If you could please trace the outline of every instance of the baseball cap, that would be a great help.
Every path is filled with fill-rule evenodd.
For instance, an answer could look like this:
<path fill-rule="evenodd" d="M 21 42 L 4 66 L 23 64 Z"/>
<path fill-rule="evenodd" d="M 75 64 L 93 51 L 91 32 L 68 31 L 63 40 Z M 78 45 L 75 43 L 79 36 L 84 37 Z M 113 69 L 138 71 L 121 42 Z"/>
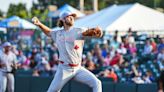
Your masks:
<path fill-rule="evenodd" d="M 3 47 L 11 46 L 11 43 L 9 42 L 5 42 L 3 45 Z"/>
<path fill-rule="evenodd" d="M 62 12 L 59 16 L 60 19 L 64 19 L 65 17 L 70 16 L 76 17 L 76 14 L 69 11 L 64 11 L 66 12 Z"/>

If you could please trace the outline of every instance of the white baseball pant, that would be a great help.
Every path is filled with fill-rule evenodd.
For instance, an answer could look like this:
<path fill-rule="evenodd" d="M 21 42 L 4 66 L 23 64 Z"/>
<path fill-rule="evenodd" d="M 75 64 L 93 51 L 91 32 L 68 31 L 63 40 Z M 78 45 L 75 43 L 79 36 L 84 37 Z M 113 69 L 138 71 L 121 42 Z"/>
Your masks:
<path fill-rule="evenodd" d="M 71 68 L 63 65 L 61 64 L 59 64 L 57 71 L 54 78 L 51 83 L 49 88 L 47 92 L 60 92 L 64 85 L 71 79 L 73 79 L 82 83 L 86 84 L 92 88 L 93 90 L 93 92 L 102 92 L 102 87 L 101 82 L 96 76 L 86 69 L 84 67 L 80 66 L 75 68 Z"/>
<path fill-rule="evenodd" d="M 7 92 L 14 92 L 14 75 L 10 73 L 5 73 L 1 71 L 0 72 L 0 92 L 6 92 L 6 88 L 7 88 Z"/>

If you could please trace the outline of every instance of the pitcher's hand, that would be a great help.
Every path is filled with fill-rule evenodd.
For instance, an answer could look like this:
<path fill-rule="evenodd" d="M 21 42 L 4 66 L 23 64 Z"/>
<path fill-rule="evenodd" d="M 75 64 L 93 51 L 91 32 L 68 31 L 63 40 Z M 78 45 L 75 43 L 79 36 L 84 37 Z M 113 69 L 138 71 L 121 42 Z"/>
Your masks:
<path fill-rule="evenodd" d="M 1 63 L 0 64 L 0 68 L 6 67 L 6 65 Z"/>
<path fill-rule="evenodd" d="M 32 21 L 35 25 L 39 26 L 41 23 L 37 17 L 33 17 L 32 20 Z"/>

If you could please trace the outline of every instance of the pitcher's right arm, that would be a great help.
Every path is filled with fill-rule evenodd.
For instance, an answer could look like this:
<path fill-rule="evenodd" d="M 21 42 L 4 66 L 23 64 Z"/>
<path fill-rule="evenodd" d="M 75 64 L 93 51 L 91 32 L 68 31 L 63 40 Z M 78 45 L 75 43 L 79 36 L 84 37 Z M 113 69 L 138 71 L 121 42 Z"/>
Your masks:
<path fill-rule="evenodd" d="M 51 31 L 51 29 L 42 23 L 41 23 L 37 17 L 33 17 L 32 20 L 32 22 L 40 28 L 41 28 L 44 33 L 48 36 L 50 36 L 50 34 L 49 34 Z"/>

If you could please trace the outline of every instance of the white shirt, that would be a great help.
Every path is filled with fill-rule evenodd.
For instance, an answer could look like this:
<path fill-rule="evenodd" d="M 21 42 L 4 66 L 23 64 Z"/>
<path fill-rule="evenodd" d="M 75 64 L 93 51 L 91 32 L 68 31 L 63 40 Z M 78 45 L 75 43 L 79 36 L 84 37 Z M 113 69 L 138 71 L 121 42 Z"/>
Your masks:
<path fill-rule="evenodd" d="M 127 53 L 127 52 L 126 48 L 122 47 L 123 48 L 118 48 L 117 51 L 119 53 L 123 54 L 123 55 Z"/>
<path fill-rule="evenodd" d="M 64 29 L 56 31 L 52 31 L 50 34 L 52 38 L 56 43 L 57 47 L 59 51 L 59 60 L 63 61 L 65 65 L 66 64 L 80 64 L 82 59 L 82 53 L 83 49 L 84 41 L 82 34 L 83 30 L 84 32 L 85 30 L 81 28 L 74 28 L 72 27 L 69 31 L 65 31 Z"/>
<path fill-rule="evenodd" d="M 128 37 L 129 43 L 134 43 L 135 41 L 134 37 L 133 36 L 129 36 L 131 37 Z"/>
<path fill-rule="evenodd" d="M 159 53 L 157 57 L 158 60 L 163 61 L 164 59 L 164 54 L 163 53 Z"/>
<path fill-rule="evenodd" d="M 45 57 L 41 57 L 40 63 L 39 61 L 37 65 L 35 68 L 35 69 L 42 70 L 42 71 L 46 70 L 46 69 L 45 65 L 49 64 L 47 60 L 46 61 Z"/>
<path fill-rule="evenodd" d="M 146 45 L 144 46 L 144 50 L 143 54 L 150 54 L 152 52 L 153 48 L 151 45 Z"/>
<path fill-rule="evenodd" d="M 0 62 L 1 64 L 5 64 L 5 66 L 1 68 L 0 67 L 0 71 L 7 72 L 11 72 L 12 68 L 11 66 L 14 64 L 16 64 L 17 61 L 16 56 L 14 53 L 10 52 L 9 53 L 8 55 L 3 52 L 4 53 L 0 54 Z"/>
<path fill-rule="evenodd" d="M 26 56 L 22 55 L 18 57 L 18 63 L 23 64 L 26 60 L 27 59 Z"/>

